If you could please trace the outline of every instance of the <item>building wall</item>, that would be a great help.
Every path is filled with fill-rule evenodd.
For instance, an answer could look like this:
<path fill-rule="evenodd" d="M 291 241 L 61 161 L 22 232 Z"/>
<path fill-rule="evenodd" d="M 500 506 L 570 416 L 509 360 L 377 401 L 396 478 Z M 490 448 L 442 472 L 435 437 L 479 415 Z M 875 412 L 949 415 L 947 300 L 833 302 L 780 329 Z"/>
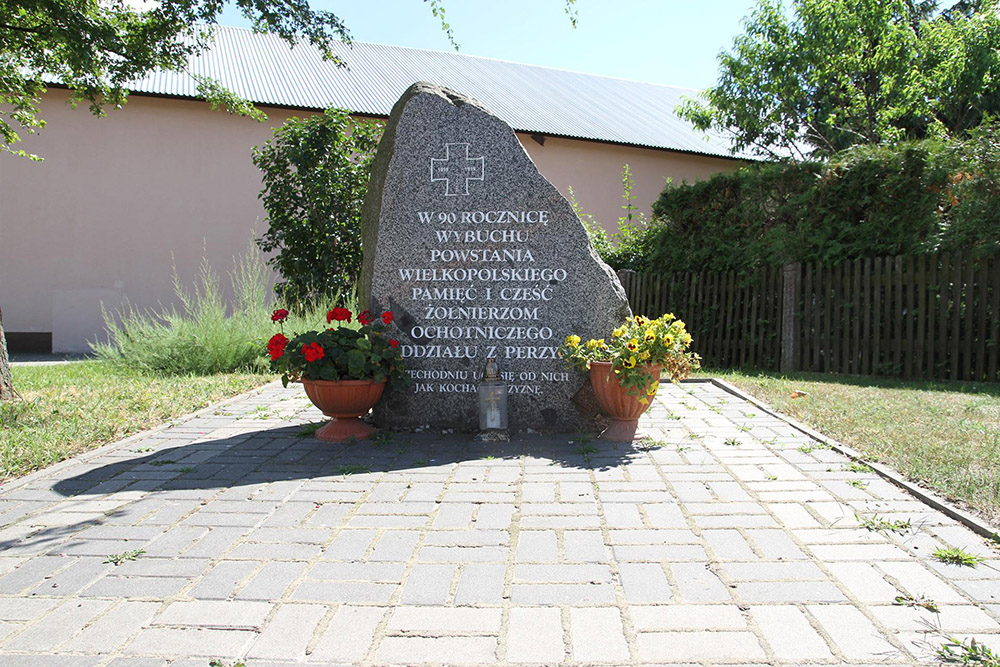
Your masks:
<path fill-rule="evenodd" d="M 53 351 L 85 351 L 102 330 L 101 306 L 114 311 L 127 302 L 141 310 L 173 302 L 172 269 L 190 286 L 204 258 L 222 278 L 263 227 L 265 214 L 257 197 L 262 181 L 250 158 L 250 147 L 262 144 L 287 117 L 305 114 L 266 108 L 271 119 L 265 124 L 211 110 L 201 102 L 133 96 L 125 108 L 96 119 L 83 107 L 73 110 L 65 104 L 66 92 L 54 90 L 43 100 L 42 115 L 49 123 L 37 136 L 27 136 L 19 146 L 46 158 L 41 164 L 0 153 L 0 300 L 7 332 L 51 333 Z M 736 167 L 732 161 L 550 137 L 541 145 L 525 135 L 520 138 L 542 172 L 565 194 L 572 185 L 582 208 L 613 231 L 621 207 L 621 165 L 630 163 L 636 180 L 635 194 L 646 210 L 658 194 L 666 177 L 691 180 Z"/>

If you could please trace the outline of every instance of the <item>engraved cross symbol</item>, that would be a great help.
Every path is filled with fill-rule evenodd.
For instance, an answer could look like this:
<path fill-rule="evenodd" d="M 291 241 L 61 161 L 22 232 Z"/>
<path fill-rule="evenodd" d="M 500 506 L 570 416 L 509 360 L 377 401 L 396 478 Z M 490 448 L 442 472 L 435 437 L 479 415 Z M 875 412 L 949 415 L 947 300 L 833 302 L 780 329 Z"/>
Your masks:
<path fill-rule="evenodd" d="M 431 173 L 430 182 L 447 181 L 445 196 L 469 195 L 468 184 L 471 180 L 485 181 L 485 157 L 469 158 L 469 143 L 447 143 L 445 147 L 445 158 L 430 158 Z"/>

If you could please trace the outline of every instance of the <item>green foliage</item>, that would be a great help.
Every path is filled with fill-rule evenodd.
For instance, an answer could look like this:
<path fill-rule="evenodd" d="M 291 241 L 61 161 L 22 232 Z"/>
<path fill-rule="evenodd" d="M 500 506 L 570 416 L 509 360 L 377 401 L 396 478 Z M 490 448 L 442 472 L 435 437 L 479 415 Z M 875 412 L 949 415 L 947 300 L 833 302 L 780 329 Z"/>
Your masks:
<path fill-rule="evenodd" d="M 230 307 L 223 295 L 218 277 L 207 263 L 203 263 L 193 291 L 187 290 L 178 275 L 174 275 L 175 294 L 180 307 L 162 307 L 157 311 L 140 311 L 128 306 L 118 313 L 105 312 L 104 316 L 109 342 L 91 344 L 96 357 L 115 365 L 149 374 L 170 375 L 204 375 L 248 370 L 262 373 L 266 368 L 263 350 L 264 343 L 271 334 L 268 280 L 260 253 L 252 245 L 245 256 L 235 259 L 230 279 L 234 299 Z M 300 326 L 305 319 L 318 317 L 316 312 L 293 313 L 291 326 Z"/>
<path fill-rule="evenodd" d="M 398 345 L 387 325 L 393 321 L 393 313 L 387 312 L 374 316 L 367 310 L 359 314 L 353 323 L 350 309 L 336 308 L 327 313 L 327 325 L 337 319 L 337 325 L 320 330 L 308 330 L 293 335 L 290 341 L 283 332 L 272 336 L 267 346 L 271 358 L 270 367 L 273 372 L 281 373 L 283 385 L 302 379 L 332 381 L 373 379 L 376 383 L 386 381 L 393 387 L 405 387 L 409 381 Z"/>
<path fill-rule="evenodd" d="M 713 127 L 731 133 L 734 151 L 746 150 L 774 158 L 785 156 L 828 155 L 857 144 L 875 144 L 962 132 L 976 125 L 985 114 L 1000 110 L 997 82 L 1000 77 L 1000 21 L 995 0 L 982 0 L 976 8 L 933 14 L 937 3 L 906 0 L 793 0 L 791 15 L 785 14 L 779 0 L 761 0 L 745 22 L 745 33 L 736 38 L 730 51 L 719 54 L 720 80 L 697 99 L 687 99 L 676 111 L 701 130 Z"/>
<path fill-rule="evenodd" d="M 144 549 L 136 549 L 131 551 L 109 555 L 103 563 L 112 564 L 116 566 L 120 565 L 124 562 L 137 560 L 138 557 L 146 553 Z"/>
<path fill-rule="evenodd" d="M 292 118 L 274 132 L 273 138 L 252 152 L 254 164 L 262 170 L 264 187 L 260 195 L 268 215 L 268 230 L 257 242 L 263 251 L 276 253 L 268 261 L 284 278 L 274 287 L 284 302 L 294 305 L 311 305 L 325 300 L 335 292 L 347 293 L 353 288 L 360 271 L 362 256 L 360 215 L 374 155 L 382 129 L 381 125 L 371 122 L 353 122 L 347 111 L 331 109 L 322 114 L 303 120 Z"/>
<path fill-rule="evenodd" d="M 19 140 L 18 127 L 30 133 L 45 124 L 37 115 L 39 100 L 44 90 L 43 75 L 70 89 L 72 102 L 87 102 L 92 112 L 101 115 L 105 107 L 118 108 L 127 101 L 126 84 L 157 68 L 183 72 L 191 56 L 203 51 L 211 41 L 211 26 L 216 23 L 225 5 L 211 0 L 173 0 L 142 10 L 123 0 L 80 2 L 58 0 L 36 3 L 13 0 L 0 0 L 0 117 L 0 152 L 11 151 L 10 146 Z M 274 33 L 292 45 L 301 40 L 318 47 L 325 57 L 333 59 L 332 43 L 350 38 L 344 24 L 331 12 L 312 10 L 306 0 L 238 0 L 236 6 L 258 31 Z"/>
<path fill-rule="evenodd" d="M 987 646 L 977 641 L 973 638 L 965 640 L 948 636 L 945 642 L 935 651 L 940 664 L 948 664 L 961 665 L 965 667 L 1000 667 L 1000 654 L 995 653 Z"/>
<path fill-rule="evenodd" d="M 912 608 L 922 608 L 933 613 L 940 613 L 940 609 L 936 602 L 921 594 L 916 596 L 908 595 L 900 595 L 895 597 L 893 604 L 897 606 L 904 606 Z"/>
<path fill-rule="evenodd" d="M 940 562 L 974 568 L 981 563 L 985 562 L 986 558 L 977 554 L 973 554 L 966 551 L 960 547 L 939 547 L 932 552 L 931 556 Z"/>
<path fill-rule="evenodd" d="M 622 208 L 626 213 L 618 219 L 618 231 L 611 235 L 589 214 L 582 212 L 571 187 L 569 191 L 571 205 L 584 226 L 592 245 L 602 260 L 615 270 L 628 269 L 641 271 L 651 250 L 650 244 L 654 238 L 653 230 L 645 215 L 636 205 L 636 199 L 632 193 L 634 187 L 629 164 L 624 164 L 621 181 L 623 190 L 622 197 L 624 201 Z"/>
<path fill-rule="evenodd" d="M 747 275 L 766 265 L 779 265 L 793 261 L 834 263 L 853 258 L 970 250 L 980 256 L 1000 253 L 1000 168 L 1000 125 L 993 120 L 975 129 L 967 139 L 947 141 L 926 140 L 890 147 L 860 146 L 833 157 L 828 163 L 808 162 L 759 163 L 692 184 L 666 188 L 652 208 L 658 221 L 646 229 L 646 256 L 637 262 L 638 270 L 657 272 L 700 270 L 733 271 Z"/>

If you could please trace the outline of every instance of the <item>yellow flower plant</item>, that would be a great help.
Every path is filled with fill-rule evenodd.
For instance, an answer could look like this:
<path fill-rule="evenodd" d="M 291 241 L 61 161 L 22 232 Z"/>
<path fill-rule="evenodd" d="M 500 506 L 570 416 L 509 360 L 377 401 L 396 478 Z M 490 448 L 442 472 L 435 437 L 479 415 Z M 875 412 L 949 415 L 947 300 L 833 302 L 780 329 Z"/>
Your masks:
<path fill-rule="evenodd" d="M 644 394 L 643 403 L 655 394 L 658 380 L 650 381 L 648 370 L 650 366 L 661 366 L 673 382 L 683 380 L 694 370 L 700 368 L 700 356 L 688 350 L 693 339 L 686 330 L 684 322 L 667 313 L 654 320 L 641 316 L 634 316 L 612 331 L 609 337 L 584 341 L 577 335 L 567 336 L 558 353 L 568 364 L 582 370 L 588 370 L 592 362 L 610 362 L 614 373 L 623 387 L 632 395 Z"/>

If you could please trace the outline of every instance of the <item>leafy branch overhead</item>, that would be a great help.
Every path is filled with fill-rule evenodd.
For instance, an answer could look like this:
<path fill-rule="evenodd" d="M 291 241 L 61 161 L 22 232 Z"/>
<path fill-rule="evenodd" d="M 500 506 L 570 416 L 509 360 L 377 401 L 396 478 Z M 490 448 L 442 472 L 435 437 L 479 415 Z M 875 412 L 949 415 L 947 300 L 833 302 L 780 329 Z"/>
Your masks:
<path fill-rule="evenodd" d="M 731 49 L 719 55 L 720 79 L 697 99 L 686 99 L 676 111 L 700 129 L 714 128 L 731 133 L 736 151 L 750 151 L 769 157 L 826 156 L 857 144 L 876 144 L 911 139 L 960 135 L 981 123 L 985 115 L 1000 113 L 1000 18 L 997 0 L 968 0 L 938 12 L 937 1 L 889 0 L 792 0 L 790 12 L 777 0 L 762 0 L 744 23 L 745 33 L 736 38 Z"/>

